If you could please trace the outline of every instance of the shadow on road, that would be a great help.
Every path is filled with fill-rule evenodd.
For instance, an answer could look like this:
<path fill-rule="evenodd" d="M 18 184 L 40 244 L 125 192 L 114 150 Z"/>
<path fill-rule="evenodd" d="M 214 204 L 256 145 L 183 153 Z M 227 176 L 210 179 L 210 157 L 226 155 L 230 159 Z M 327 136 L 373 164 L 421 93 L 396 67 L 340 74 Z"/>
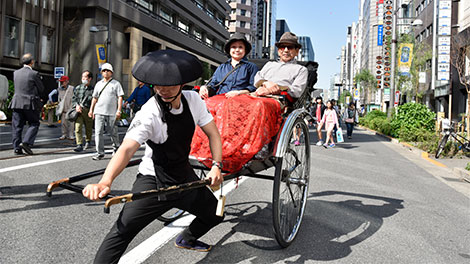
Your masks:
<path fill-rule="evenodd" d="M 203 263 L 236 263 L 244 261 L 255 263 L 272 263 L 276 262 L 289 263 L 303 263 L 309 260 L 336 260 L 348 256 L 352 251 L 352 246 L 361 243 L 378 231 L 383 224 L 384 218 L 394 215 L 403 208 L 403 200 L 357 193 L 333 191 L 327 191 L 311 194 L 308 201 L 302 225 L 295 241 L 287 249 L 281 249 L 275 240 L 272 229 L 272 212 L 270 204 L 265 202 L 256 202 L 228 205 L 226 213 L 226 221 L 233 223 L 232 231 L 224 236 L 204 259 L 199 262 Z M 237 239 L 237 233 L 243 233 L 252 239 L 230 242 Z M 267 252 L 253 256 L 253 248 Z M 227 252 L 234 252 L 228 255 Z"/>
<path fill-rule="evenodd" d="M 104 202 L 94 202 L 87 199 L 80 194 L 72 192 L 67 190 L 59 193 L 60 187 L 53 193 L 51 197 L 46 197 L 46 192 L 47 184 L 33 184 L 29 185 L 0 187 L 0 202 L 5 201 L 9 201 L 7 206 L 4 205 L 0 207 L 0 214 L 9 213 L 20 212 L 66 206 L 77 204 L 82 204 L 86 203 L 92 205 L 102 205 Z M 126 194 L 130 191 L 113 190 L 113 195 L 121 195 Z M 10 206 L 14 200 L 19 206 L 15 208 Z M 38 202 L 33 204 L 32 202 Z M 33 195 L 38 194 L 40 195 Z M 9 207 L 11 208 L 4 208 Z"/>

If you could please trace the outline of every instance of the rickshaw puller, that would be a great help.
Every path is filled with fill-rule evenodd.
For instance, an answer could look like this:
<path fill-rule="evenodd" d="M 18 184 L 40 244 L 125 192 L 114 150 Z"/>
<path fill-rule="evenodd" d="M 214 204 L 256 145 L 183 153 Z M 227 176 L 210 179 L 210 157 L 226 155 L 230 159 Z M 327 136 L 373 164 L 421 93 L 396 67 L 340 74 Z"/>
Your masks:
<path fill-rule="evenodd" d="M 203 69 L 196 57 L 183 51 L 163 50 L 149 53 L 137 61 L 132 71 L 135 78 L 144 83 L 154 84 L 156 95 L 148 101 L 136 115 L 130 126 L 121 146 L 109 163 L 100 183 L 87 185 L 83 191 L 84 196 L 95 201 L 110 193 L 111 183 L 122 171 L 142 143 L 146 142 L 145 154 L 139 167 L 139 172 L 132 189 L 133 193 L 199 180 L 189 163 L 190 145 L 196 125 L 199 125 L 208 137 L 214 163 L 208 175 L 211 180 L 211 186 L 218 186 L 223 180 L 221 173 L 222 144 L 219 133 L 211 115 L 197 93 L 190 91 L 182 91 L 183 85 L 199 78 Z M 208 188 L 199 188 L 181 193 L 139 200 L 125 204 L 116 222 L 102 243 L 95 258 L 95 263 L 117 263 L 131 241 L 142 229 L 163 213 L 174 207 L 187 211 L 197 217 L 177 238 L 174 244 L 178 247 L 208 252 L 212 247 L 198 240 L 213 227 L 222 222 L 223 217 L 216 216 L 217 200 Z"/>

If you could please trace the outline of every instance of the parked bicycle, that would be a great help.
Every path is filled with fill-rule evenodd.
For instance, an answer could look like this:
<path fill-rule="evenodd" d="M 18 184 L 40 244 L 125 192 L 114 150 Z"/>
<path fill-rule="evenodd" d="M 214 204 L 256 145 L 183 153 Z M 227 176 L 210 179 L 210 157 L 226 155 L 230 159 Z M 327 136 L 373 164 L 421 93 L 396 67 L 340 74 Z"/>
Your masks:
<path fill-rule="evenodd" d="M 454 128 L 455 124 L 454 120 L 451 124 L 451 125 L 443 123 L 443 136 L 439 142 L 437 150 L 435 156 L 436 160 L 441 155 L 449 139 L 449 137 L 452 137 L 455 144 L 460 144 L 461 148 L 464 153 L 466 153 L 470 152 L 470 141 L 467 139 L 462 135 L 456 132 Z M 462 124 L 458 127 L 461 128 L 463 124 Z"/>

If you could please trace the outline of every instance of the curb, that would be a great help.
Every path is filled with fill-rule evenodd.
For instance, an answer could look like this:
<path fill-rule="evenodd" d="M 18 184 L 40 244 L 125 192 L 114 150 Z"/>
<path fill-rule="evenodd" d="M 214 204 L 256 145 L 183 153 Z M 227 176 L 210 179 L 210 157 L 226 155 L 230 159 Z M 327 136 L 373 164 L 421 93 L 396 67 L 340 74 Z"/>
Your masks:
<path fill-rule="evenodd" d="M 427 161 L 437 166 L 444 168 L 448 168 L 447 166 L 437 161 L 430 158 L 429 157 L 429 153 L 428 153 L 413 146 L 407 143 L 403 142 L 401 142 L 397 139 L 387 135 L 385 135 L 381 133 L 371 129 L 363 126 L 358 126 L 361 128 L 369 131 L 373 133 L 378 136 L 380 136 L 389 139 L 391 142 L 395 144 L 399 144 L 413 152 L 420 156 Z M 460 176 L 460 174 L 456 174 L 455 169 L 460 169 L 458 168 L 454 168 L 454 173 L 458 176 Z M 468 175 L 469 181 L 470 179 L 470 171 Z"/>
<path fill-rule="evenodd" d="M 459 180 L 465 181 L 469 183 L 470 183 L 470 171 L 464 170 L 466 169 L 457 168 L 453 168 L 453 174 L 459 177 L 461 179 Z"/>

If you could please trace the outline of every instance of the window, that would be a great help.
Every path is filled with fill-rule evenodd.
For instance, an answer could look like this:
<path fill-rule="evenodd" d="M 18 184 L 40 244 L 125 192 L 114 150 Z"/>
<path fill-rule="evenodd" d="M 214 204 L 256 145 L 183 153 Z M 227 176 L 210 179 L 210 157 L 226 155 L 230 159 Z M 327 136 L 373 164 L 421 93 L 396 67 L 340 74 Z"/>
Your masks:
<path fill-rule="evenodd" d="M 236 14 L 236 9 L 234 8 L 232 9 L 231 10 L 231 14 Z"/>
<path fill-rule="evenodd" d="M 170 24 L 173 23 L 173 18 L 168 11 L 162 8 L 159 13 L 160 17 L 164 19 L 163 20 L 170 23 Z"/>
<path fill-rule="evenodd" d="M 183 31 L 187 33 L 188 31 L 189 33 L 189 28 L 188 24 L 180 20 L 178 22 L 178 28 Z"/>
<path fill-rule="evenodd" d="M 193 33 L 196 38 L 196 39 L 201 40 L 202 38 L 202 34 L 200 30 L 198 29 L 194 29 Z"/>
<path fill-rule="evenodd" d="M 45 26 L 43 30 L 43 34 L 41 37 L 41 62 L 52 64 L 54 59 L 54 39 L 55 41 L 54 34 L 54 29 L 46 27 Z"/>
<path fill-rule="evenodd" d="M 49 0 L 50 2 L 50 9 L 53 11 L 55 11 L 55 0 Z"/>
<path fill-rule="evenodd" d="M 210 46 L 213 46 L 213 40 L 209 38 L 206 38 L 206 44 Z"/>
<path fill-rule="evenodd" d="M 143 7 L 149 10 L 153 11 L 153 4 L 149 2 L 151 1 L 148 0 L 136 0 L 137 3 Z"/>
<path fill-rule="evenodd" d="M 246 4 L 246 0 L 241 0 L 241 4 Z"/>
<path fill-rule="evenodd" d="M 25 26 L 25 30 L 24 49 L 25 53 L 31 53 L 35 58 L 36 56 L 37 36 L 37 30 L 38 26 L 34 24 L 27 22 L 26 22 Z"/>
<path fill-rule="evenodd" d="M 242 9 L 241 10 L 241 16 L 246 16 L 246 10 Z"/>
<path fill-rule="evenodd" d="M 42 8 L 47 9 L 48 0 L 43 0 L 43 3 Z"/>
<path fill-rule="evenodd" d="M 244 21 L 240 21 L 240 26 L 241 28 L 245 28 L 246 24 L 246 22 Z"/>
<path fill-rule="evenodd" d="M 19 20 L 12 18 L 6 17 L 5 21 L 4 30 L 4 47 L 3 54 L 4 56 L 13 57 L 19 57 L 19 43 L 18 39 L 19 27 Z"/>
<path fill-rule="evenodd" d="M 219 51 L 223 52 L 223 44 L 221 44 L 221 43 L 217 41 L 215 44 L 215 48 Z"/>

